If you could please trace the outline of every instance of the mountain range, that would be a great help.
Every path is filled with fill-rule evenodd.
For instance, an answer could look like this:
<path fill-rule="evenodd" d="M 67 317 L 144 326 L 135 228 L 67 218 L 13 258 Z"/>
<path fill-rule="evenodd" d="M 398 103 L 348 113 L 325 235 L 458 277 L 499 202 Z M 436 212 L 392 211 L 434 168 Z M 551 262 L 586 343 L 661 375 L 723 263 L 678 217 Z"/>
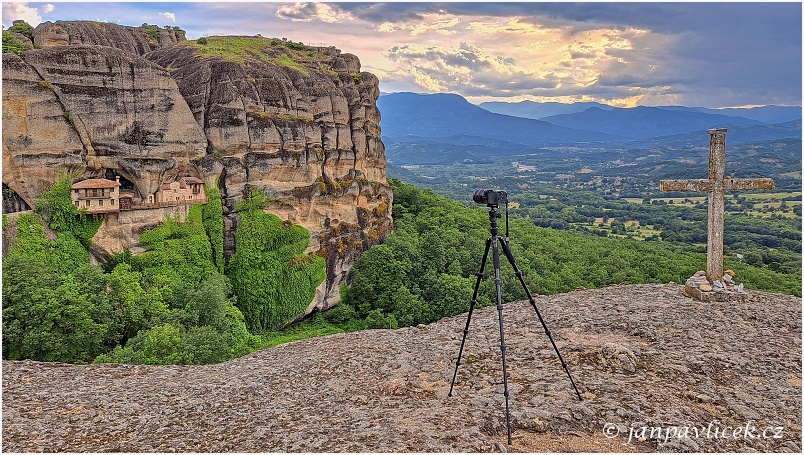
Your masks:
<path fill-rule="evenodd" d="M 708 145 L 706 130 L 717 127 L 728 127 L 730 144 L 785 139 L 801 139 L 801 107 L 769 106 L 761 108 L 736 108 L 720 110 L 681 106 L 617 108 L 596 103 L 579 103 L 563 105 L 556 103 L 509 103 L 508 109 L 501 103 L 484 103 L 478 106 L 455 94 L 429 94 L 395 93 L 381 95 L 376 104 L 382 113 L 382 135 L 387 148 L 387 159 L 395 164 L 420 164 L 454 162 L 482 162 L 485 157 L 537 151 L 541 147 L 578 146 L 644 148 L 648 147 Z M 534 115 L 564 111 L 538 119 L 514 116 L 509 114 Z M 490 112 L 485 107 L 509 113 Z M 769 123 L 760 119 L 781 120 Z"/>
<path fill-rule="evenodd" d="M 383 122 L 381 126 L 384 137 L 400 140 L 423 138 L 447 138 L 455 136 L 476 136 L 525 144 L 541 143 L 546 144 L 560 144 L 624 139 L 625 137 L 582 128 L 562 126 L 544 121 L 494 113 L 472 104 L 457 94 L 433 94 L 397 93 L 388 95 L 381 95 L 377 102 L 377 106 L 382 114 Z"/>
<path fill-rule="evenodd" d="M 568 104 L 567 103 L 523 101 L 519 102 L 488 102 L 480 103 L 479 107 L 495 113 L 534 119 L 543 119 L 554 115 L 580 113 L 592 107 L 596 107 L 605 110 L 612 110 L 616 107 L 594 102 L 580 102 Z M 673 106 L 657 106 L 662 109 L 669 110 L 692 111 L 713 114 L 742 117 L 766 123 L 779 123 L 803 118 L 801 106 L 781 106 L 769 105 L 765 106 L 746 108 L 730 108 L 714 109 L 699 107 Z"/>

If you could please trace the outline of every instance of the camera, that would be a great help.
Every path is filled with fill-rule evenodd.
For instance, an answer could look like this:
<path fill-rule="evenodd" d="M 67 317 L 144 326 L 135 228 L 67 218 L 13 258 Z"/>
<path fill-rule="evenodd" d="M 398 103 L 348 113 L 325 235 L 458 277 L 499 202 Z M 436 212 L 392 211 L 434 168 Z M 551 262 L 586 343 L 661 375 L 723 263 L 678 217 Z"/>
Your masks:
<path fill-rule="evenodd" d="M 490 206 L 497 206 L 501 204 L 508 204 L 508 196 L 506 191 L 483 189 L 479 189 L 474 192 L 473 197 L 474 202 L 478 204 L 484 204 Z"/>

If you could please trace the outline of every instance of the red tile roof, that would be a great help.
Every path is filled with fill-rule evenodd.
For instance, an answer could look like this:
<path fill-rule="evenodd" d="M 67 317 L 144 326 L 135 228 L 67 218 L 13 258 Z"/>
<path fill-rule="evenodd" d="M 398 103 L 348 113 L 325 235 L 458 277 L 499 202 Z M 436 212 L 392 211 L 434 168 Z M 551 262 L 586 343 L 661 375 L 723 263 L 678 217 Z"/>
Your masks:
<path fill-rule="evenodd" d="M 114 181 L 106 179 L 87 179 L 82 181 L 74 183 L 70 189 L 81 189 L 104 188 L 113 188 L 118 187 L 121 185 Z"/>

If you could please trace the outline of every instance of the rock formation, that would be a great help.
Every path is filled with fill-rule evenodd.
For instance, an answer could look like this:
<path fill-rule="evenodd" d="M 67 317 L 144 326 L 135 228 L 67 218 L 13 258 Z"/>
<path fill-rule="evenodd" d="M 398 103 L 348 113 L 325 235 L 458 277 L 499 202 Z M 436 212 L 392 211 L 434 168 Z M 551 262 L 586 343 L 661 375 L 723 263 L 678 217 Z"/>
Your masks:
<path fill-rule="evenodd" d="M 121 176 L 125 188 L 133 191 L 135 204 L 151 202 L 160 185 L 182 176 L 198 177 L 222 190 L 228 227 L 238 226 L 234 206 L 255 188 L 273 197 L 268 211 L 307 228 L 311 233 L 310 251 L 327 258 L 328 277 L 313 305 L 324 309 L 339 299 L 339 285 L 361 252 L 390 234 L 392 195 L 385 176 L 385 150 L 380 138 L 377 77 L 361 71 L 358 58 L 333 48 L 309 47 L 289 41 L 256 37 L 209 37 L 209 45 L 186 41 L 181 30 L 144 26 L 138 28 L 91 22 L 45 22 L 34 30 L 34 43 L 43 48 L 17 55 L 3 54 L 3 162 L 4 210 L 31 207 L 37 196 L 65 171 L 86 178 Z M 159 223 L 164 211 L 154 211 L 152 216 L 124 217 L 139 226 L 126 226 L 120 217 L 105 223 L 94 240 L 96 252 L 115 252 L 135 245 L 136 237 L 128 235 Z"/>
<path fill-rule="evenodd" d="M 58 21 L 54 23 L 48 21 L 40 24 L 34 31 L 34 37 L 33 44 L 41 47 L 75 45 L 97 45 L 116 48 L 132 54 L 142 55 L 153 50 L 172 45 L 185 40 L 185 32 L 177 27 L 161 27 L 144 24 L 139 27 L 131 27 L 103 22 L 73 21 Z"/>
<path fill-rule="evenodd" d="M 452 398 L 448 393 L 466 319 L 465 314 L 422 326 L 339 334 L 290 343 L 220 364 L 203 366 L 77 365 L 3 361 L 3 450 L 7 452 L 483 452 L 801 452 L 801 299 L 793 296 L 748 291 L 746 302 L 704 303 L 685 296 L 682 284 L 617 286 L 537 297 L 537 303 L 585 399 L 579 402 L 532 308 L 525 300 L 504 305 L 513 444 L 507 447 L 497 310 L 492 306 L 475 311 Z"/>

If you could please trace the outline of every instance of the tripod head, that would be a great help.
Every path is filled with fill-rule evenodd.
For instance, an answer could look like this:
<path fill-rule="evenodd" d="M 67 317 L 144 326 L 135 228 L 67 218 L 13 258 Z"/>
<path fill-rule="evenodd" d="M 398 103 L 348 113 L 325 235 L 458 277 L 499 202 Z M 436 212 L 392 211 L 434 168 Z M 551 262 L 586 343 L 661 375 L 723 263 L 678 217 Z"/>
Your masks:
<path fill-rule="evenodd" d="M 497 211 L 499 205 L 490 203 L 486 205 L 489 207 L 489 218 L 491 226 L 491 232 L 492 236 L 498 236 L 498 231 L 497 220 L 502 218 L 502 214 Z M 508 239 L 509 237 L 508 206 L 507 201 L 506 199 L 505 206 L 505 238 Z"/>
<path fill-rule="evenodd" d="M 506 222 L 506 233 L 505 238 L 509 238 L 508 219 L 508 193 L 502 190 L 476 189 L 473 195 L 473 201 L 478 204 L 486 204 L 490 209 L 489 217 L 491 224 L 492 235 L 497 237 L 497 227 L 496 220 L 501 218 L 501 214 L 496 211 L 500 204 L 505 204 Z"/>

